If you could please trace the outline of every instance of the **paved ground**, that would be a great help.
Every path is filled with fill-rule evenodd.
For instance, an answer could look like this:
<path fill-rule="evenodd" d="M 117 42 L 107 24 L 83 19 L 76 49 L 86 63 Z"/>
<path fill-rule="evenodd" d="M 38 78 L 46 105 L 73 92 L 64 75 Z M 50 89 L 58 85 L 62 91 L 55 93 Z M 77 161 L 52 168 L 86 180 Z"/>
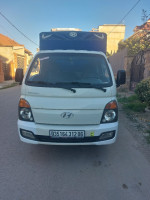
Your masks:
<path fill-rule="evenodd" d="M 20 92 L 20 86 L 16 86 L 16 87 L 0 90 L 0 172 L 0 200 L 50 200 L 48 199 L 57 200 L 84 200 L 82 199 L 91 200 L 150 200 L 150 163 L 139 144 L 135 139 L 127 120 L 124 115 L 120 112 L 120 119 L 119 136 L 117 141 L 115 144 L 108 146 L 80 146 L 76 147 L 60 146 L 40 146 L 26 144 L 19 141 L 16 124 L 17 118 L 17 108 Z"/>

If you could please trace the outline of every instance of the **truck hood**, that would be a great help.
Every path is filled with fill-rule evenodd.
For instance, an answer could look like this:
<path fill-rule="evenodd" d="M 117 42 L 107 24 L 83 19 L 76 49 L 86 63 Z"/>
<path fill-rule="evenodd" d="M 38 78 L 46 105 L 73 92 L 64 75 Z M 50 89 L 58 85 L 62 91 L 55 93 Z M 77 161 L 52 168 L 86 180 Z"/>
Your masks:
<path fill-rule="evenodd" d="M 35 123 L 45 124 L 72 125 L 77 125 L 100 124 L 101 118 L 105 107 L 107 103 L 114 99 L 114 93 L 112 96 L 112 87 L 107 88 L 106 93 L 98 89 L 90 88 L 76 88 L 76 93 L 66 89 L 60 88 L 46 88 L 26 86 L 22 90 L 22 95 L 24 90 L 26 95 L 21 96 L 28 101 L 30 105 L 32 110 Z M 71 115 L 67 118 L 66 116 Z"/>

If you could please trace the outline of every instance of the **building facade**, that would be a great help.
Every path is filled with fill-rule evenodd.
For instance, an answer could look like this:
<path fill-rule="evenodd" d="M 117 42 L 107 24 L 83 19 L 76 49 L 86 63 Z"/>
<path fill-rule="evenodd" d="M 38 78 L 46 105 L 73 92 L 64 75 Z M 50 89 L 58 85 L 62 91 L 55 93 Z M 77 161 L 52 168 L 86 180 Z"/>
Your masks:
<path fill-rule="evenodd" d="M 23 68 L 25 72 L 30 61 L 32 56 L 32 53 L 23 46 L 25 45 L 22 45 L 16 42 L 8 37 L 4 35 L 0 34 L 0 54 L 1 72 L 1 77 L 3 73 L 4 79 L 5 80 L 9 80 L 14 79 L 15 75 L 16 68 Z M 3 78 L 0 79 L 3 80 Z"/>
<path fill-rule="evenodd" d="M 113 24 L 109 25 L 111 24 L 105 24 L 100 26 L 96 29 L 93 28 L 92 31 L 97 32 L 103 32 L 107 34 L 107 52 L 110 54 L 116 53 L 118 49 L 118 43 L 122 40 L 124 40 L 125 34 L 125 25 L 121 24 L 119 25 Z"/>

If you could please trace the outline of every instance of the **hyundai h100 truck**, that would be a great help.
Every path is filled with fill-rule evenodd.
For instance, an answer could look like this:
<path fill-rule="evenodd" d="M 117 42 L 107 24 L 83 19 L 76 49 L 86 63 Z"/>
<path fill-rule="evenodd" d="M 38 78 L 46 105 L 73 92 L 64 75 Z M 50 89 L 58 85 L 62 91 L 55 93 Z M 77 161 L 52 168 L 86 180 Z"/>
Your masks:
<path fill-rule="evenodd" d="M 125 83 L 125 70 L 119 70 L 115 81 L 111 66 L 106 57 L 106 47 L 107 37 L 105 33 L 96 32 L 66 31 L 59 31 L 57 32 L 44 32 L 40 33 L 40 50 L 35 56 L 23 78 L 23 69 L 17 69 L 15 79 L 18 82 L 22 83 L 21 94 L 19 104 L 19 108 L 18 130 L 21 141 L 34 144 L 67 145 L 104 145 L 114 143 L 116 139 L 118 130 L 118 107 L 116 97 L 116 85 L 118 86 Z"/>

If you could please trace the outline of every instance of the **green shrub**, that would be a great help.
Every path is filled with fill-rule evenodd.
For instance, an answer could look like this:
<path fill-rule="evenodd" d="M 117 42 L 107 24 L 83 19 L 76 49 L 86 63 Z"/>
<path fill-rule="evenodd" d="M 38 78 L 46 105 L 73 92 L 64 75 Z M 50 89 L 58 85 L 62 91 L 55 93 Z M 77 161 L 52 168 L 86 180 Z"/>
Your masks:
<path fill-rule="evenodd" d="M 145 102 L 150 108 L 150 78 L 146 79 L 140 82 L 137 86 L 135 90 L 135 92 L 137 95 L 138 98 L 141 102 Z"/>

